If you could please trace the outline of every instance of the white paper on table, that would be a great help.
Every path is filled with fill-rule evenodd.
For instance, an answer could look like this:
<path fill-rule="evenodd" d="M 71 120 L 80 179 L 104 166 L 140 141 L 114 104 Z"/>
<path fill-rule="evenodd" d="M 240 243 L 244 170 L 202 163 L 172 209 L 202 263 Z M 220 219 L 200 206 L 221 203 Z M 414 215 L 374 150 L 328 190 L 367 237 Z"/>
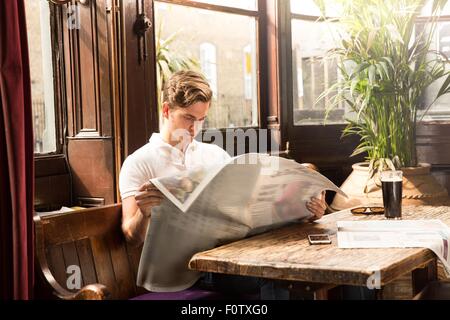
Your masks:
<path fill-rule="evenodd" d="M 337 231 L 338 248 L 427 248 L 431 250 L 436 254 L 443 264 L 448 274 L 450 274 L 450 254 L 449 250 L 450 232 L 450 228 L 440 220 L 379 220 L 375 221 L 341 221 L 337 222 L 338 232 Z"/>

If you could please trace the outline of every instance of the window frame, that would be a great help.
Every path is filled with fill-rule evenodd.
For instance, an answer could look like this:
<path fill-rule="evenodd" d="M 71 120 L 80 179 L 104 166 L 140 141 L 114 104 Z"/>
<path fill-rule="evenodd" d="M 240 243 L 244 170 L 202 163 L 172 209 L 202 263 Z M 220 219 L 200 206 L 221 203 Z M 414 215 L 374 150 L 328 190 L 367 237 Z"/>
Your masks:
<path fill-rule="evenodd" d="M 35 201 L 34 205 L 35 211 L 40 210 L 54 210 L 46 207 L 47 203 L 43 208 L 40 202 L 45 202 L 50 201 L 67 205 L 67 203 L 72 204 L 73 199 L 72 180 L 70 169 L 67 160 L 66 140 L 67 124 L 67 109 L 65 89 L 65 69 L 63 37 L 62 35 L 63 27 L 63 21 L 62 6 L 53 2 L 49 1 L 49 16 L 52 59 L 54 107 L 55 111 L 55 128 L 56 150 L 52 152 L 42 153 L 34 152 L 35 179 Z M 49 185 L 54 177 L 65 180 L 65 186 L 67 186 L 67 194 L 61 196 L 61 193 L 47 193 Z"/>
<path fill-rule="evenodd" d="M 324 17 L 308 15 L 296 13 L 291 12 L 290 1 L 287 1 L 286 7 L 290 17 L 289 18 L 290 23 L 287 27 L 286 34 L 290 35 L 287 40 L 288 44 L 288 48 L 287 51 L 289 56 L 288 61 L 288 65 L 291 67 L 286 71 L 290 73 L 290 77 L 294 82 L 293 77 L 294 75 L 292 71 L 293 64 L 292 47 L 292 32 L 291 28 L 293 20 L 297 20 L 310 21 L 314 22 L 317 21 L 324 21 L 330 19 L 337 22 L 337 17 Z M 308 127 L 321 126 L 322 124 L 294 124 L 294 119 L 293 110 L 294 106 L 293 97 L 290 97 L 288 101 L 289 101 L 287 108 L 288 108 L 289 122 L 288 126 L 301 127 Z M 450 122 L 450 118 L 445 118 L 443 119 L 435 119 L 423 120 L 423 122 L 428 123 L 440 123 L 444 124 Z M 416 18 L 415 24 L 420 23 L 426 23 L 432 15 L 421 15 Z M 439 16 L 436 20 L 436 23 L 445 22 L 450 22 L 450 14 L 448 14 Z M 329 127 L 333 126 L 339 130 L 344 129 L 347 123 L 335 123 L 327 124 L 325 123 L 324 125 Z M 293 92 L 293 84 L 289 82 L 288 86 L 289 90 Z"/>
<path fill-rule="evenodd" d="M 350 158 L 349 156 L 358 143 L 358 138 L 355 136 L 351 136 L 341 139 L 342 131 L 347 124 L 308 124 L 294 125 L 294 96 L 293 92 L 294 84 L 292 40 L 292 20 L 299 19 L 311 21 L 322 21 L 321 17 L 300 14 L 291 12 L 290 1 L 284 1 L 281 5 L 279 12 L 279 20 L 284 22 L 279 29 L 281 52 L 279 59 L 281 60 L 279 69 L 281 81 L 279 90 L 280 94 L 282 117 L 282 131 L 283 141 L 288 147 L 289 154 L 291 158 L 298 162 L 306 162 L 313 163 L 319 167 L 322 173 L 338 185 L 340 185 L 352 170 L 351 166 L 356 162 L 364 161 L 363 155 Z M 283 40 L 282 35 L 286 35 Z"/>
<path fill-rule="evenodd" d="M 266 42 L 266 35 L 264 34 L 266 25 L 266 17 L 267 13 L 266 6 L 266 0 L 257 0 L 257 6 L 255 10 L 251 10 L 234 7 L 206 3 L 190 0 L 152 0 L 153 9 L 155 1 L 156 2 L 171 4 L 200 9 L 224 13 L 228 13 L 233 14 L 251 17 L 255 18 L 256 26 L 256 58 L 257 64 L 256 68 L 257 82 L 257 95 L 258 121 L 258 126 L 234 127 L 202 129 L 202 136 L 206 130 L 220 131 L 224 134 L 228 129 L 240 129 L 244 130 L 251 129 L 258 129 L 267 128 L 267 118 L 268 114 L 267 101 L 267 94 L 268 88 L 265 80 L 267 77 L 267 65 L 263 62 L 267 61 Z M 155 21 L 155 17 L 153 15 L 153 22 Z M 155 93 L 157 89 L 155 88 Z"/>
<path fill-rule="evenodd" d="M 346 124 L 322 124 L 310 125 L 306 124 L 294 127 L 293 117 L 292 70 L 292 19 L 297 18 L 313 20 L 317 20 L 317 16 L 310 16 L 292 13 L 290 9 L 290 1 L 286 1 L 281 18 L 287 21 L 280 32 L 289 35 L 284 41 L 285 55 L 280 59 L 286 59 L 286 67 L 280 68 L 280 72 L 285 74 L 284 79 L 290 80 L 280 84 L 285 86 L 283 98 L 287 103 L 283 104 L 283 110 L 287 113 L 285 130 L 286 140 L 290 142 L 291 150 L 290 155 L 298 162 L 313 162 L 320 168 L 322 173 L 338 185 L 343 182 L 352 170 L 352 164 L 364 161 L 364 154 L 353 157 L 349 157 L 353 150 L 359 144 L 359 138 L 355 136 L 350 136 L 340 139 L 342 132 Z M 417 145 L 419 161 L 432 164 L 434 173 L 447 188 L 450 184 L 450 153 L 442 151 L 442 145 L 448 145 L 450 140 L 444 136 L 450 131 L 450 121 L 443 119 L 418 123 L 417 130 Z M 450 21 L 450 14 L 439 16 L 438 22 L 445 22 Z M 417 17 L 417 22 L 425 21 L 427 16 Z"/>
<path fill-rule="evenodd" d="M 425 117 L 420 123 L 419 121 L 417 125 L 423 124 L 427 124 L 436 126 L 441 125 L 445 126 L 450 124 L 450 117 L 441 119 L 426 119 L 426 115 Z M 421 15 L 416 18 L 415 24 L 422 23 L 426 24 L 432 16 L 433 15 Z M 438 24 L 442 22 L 450 22 L 450 14 L 445 14 L 447 15 L 442 15 L 436 18 L 436 23 Z M 435 45 L 438 45 L 438 39 L 435 39 Z M 448 111 L 450 112 L 450 105 Z"/>
<path fill-rule="evenodd" d="M 293 66 L 294 68 L 293 61 L 294 61 L 292 53 L 293 34 L 292 33 L 292 23 L 294 20 L 298 20 L 312 22 L 322 22 L 326 21 L 339 22 L 333 17 L 327 17 L 329 16 L 324 17 L 308 15 L 290 12 L 290 4 L 289 5 L 290 18 L 289 31 L 289 40 L 290 52 L 289 50 L 290 57 L 289 59 L 291 67 L 291 71 Z M 295 127 L 306 126 L 318 126 L 323 125 L 319 123 L 315 124 L 294 124 L 294 114 L 293 116 L 294 108 L 294 102 L 292 97 L 289 108 L 289 113 L 293 115 L 289 121 L 292 121 L 291 125 Z M 346 124 L 344 120 L 342 123 L 338 123 L 334 122 L 324 125 L 328 126 L 335 126 L 336 128 L 345 127 Z M 292 81 L 294 81 L 294 74 L 292 70 L 291 75 Z M 290 87 L 293 93 L 294 86 L 290 83 Z M 325 68 L 322 72 L 326 73 Z M 313 65 L 310 66 L 313 68 Z"/>
<path fill-rule="evenodd" d="M 287 113 L 287 135 L 290 137 L 297 135 L 305 136 L 313 135 L 314 129 L 316 127 L 321 127 L 321 124 L 306 124 L 294 125 L 294 119 L 293 84 L 294 80 L 293 66 L 293 56 L 292 45 L 293 41 L 292 36 L 292 20 L 319 21 L 323 21 L 327 19 L 322 17 L 300 14 L 291 12 L 290 1 L 286 1 L 284 9 L 284 16 L 283 18 L 287 21 L 282 32 L 287 35 L 285 42 L 286 48 L 286 55 L 282 58 L 286 59 L 286 69 L 281 71 L 286 73 L 289 81 L 285 83 L 286 89 L 286 98 L 285 110 Z M 346 125 L 345 123 L 339 124 L 334 123 L 323 125 L 329 128 L 330 134 L 336 134 L 344 129 Z"/>
<path fill-rule="evenodd" d="M 34 152 L 34 158 L 48 159 L 50 162 L 52 158 L 58 158 L 65 153 L 64 144 L 66 126 L 65 115 L 65 100 L 64 67 L 64 55 L 62 41 L 62 22 L 57 18 L 62 16 L 60 13 L 61 7 L 49 1 L 48 1 L 50 21 L 50 43 L 52 55 L 53 86 L 55 119 L 55 142 L 56 150 L 51 152 L 44 153 Z"/>

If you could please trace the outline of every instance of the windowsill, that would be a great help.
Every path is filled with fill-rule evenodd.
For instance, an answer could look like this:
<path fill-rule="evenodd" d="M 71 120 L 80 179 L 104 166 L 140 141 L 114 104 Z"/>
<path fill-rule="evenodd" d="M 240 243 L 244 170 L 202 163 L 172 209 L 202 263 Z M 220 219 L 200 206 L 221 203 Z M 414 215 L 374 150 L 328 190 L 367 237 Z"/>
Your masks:
<path fill-rule="evenodd" d="M 47 153 L 43 154 L 39 153 L 34 153 L 34 158 L 36 159 L 40 159 L 44 160 L 47 159 L 51 159 L 55 158 L 64 157 L 64 154 L 62 153 L 53 152 L 51 153 Z"/>
<path fill-rule="evenodd" d="M 79 211 L 81 210 L 88 209 L 86 208 L 77 206 L 71 207 L 64 207 L 64 206 L 60 208 L 62 209 L 50 211 L 35 211 L 35 213 L 41 217 L 49 216 L 54 215 L 61 214 L 67 212 Z"/>

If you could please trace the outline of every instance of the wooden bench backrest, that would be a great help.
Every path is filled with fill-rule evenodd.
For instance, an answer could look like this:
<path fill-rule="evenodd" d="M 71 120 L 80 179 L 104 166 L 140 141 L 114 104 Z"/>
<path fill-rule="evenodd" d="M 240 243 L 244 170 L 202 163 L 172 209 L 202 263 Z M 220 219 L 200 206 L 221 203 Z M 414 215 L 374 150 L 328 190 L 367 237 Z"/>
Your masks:
<path fill-rule="evenodd" d="M 110 299 L 127 299 L 141 294 L 143 290 L 136 286 L 136 277 L 142 246 L 135 248 L 127 244 L 121 230 L 121 206 L 116 204 L 106 207 L 89 209 L 45 216 L 35 216 L 36 236 L 36 252 L 39 263 L 45 278 L 53 287 L 57 295 L 62 296 L 76 292 L 67 288 L 67 279 L 74 273 L 66 273 L 70 265 L 80 266 L 82 278 L 81 286 L 98 283 L 106 286 L 111 294 Z"/>

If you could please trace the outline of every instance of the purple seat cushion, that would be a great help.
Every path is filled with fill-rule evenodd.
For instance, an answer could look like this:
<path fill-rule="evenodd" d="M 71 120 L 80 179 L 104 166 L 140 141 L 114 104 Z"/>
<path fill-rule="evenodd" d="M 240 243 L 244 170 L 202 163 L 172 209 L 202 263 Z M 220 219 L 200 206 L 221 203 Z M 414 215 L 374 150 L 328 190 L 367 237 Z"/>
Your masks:
<path fill-rule="evenodd" d="M 132 298 L 131 300 L 212 300 L 223 299 L 226 297 L 221 294 L 222 293 L 211 291 L 194 288 L 190 288 L 185 290 L 176 292 L 149 292 L 145 294 Z"/>

